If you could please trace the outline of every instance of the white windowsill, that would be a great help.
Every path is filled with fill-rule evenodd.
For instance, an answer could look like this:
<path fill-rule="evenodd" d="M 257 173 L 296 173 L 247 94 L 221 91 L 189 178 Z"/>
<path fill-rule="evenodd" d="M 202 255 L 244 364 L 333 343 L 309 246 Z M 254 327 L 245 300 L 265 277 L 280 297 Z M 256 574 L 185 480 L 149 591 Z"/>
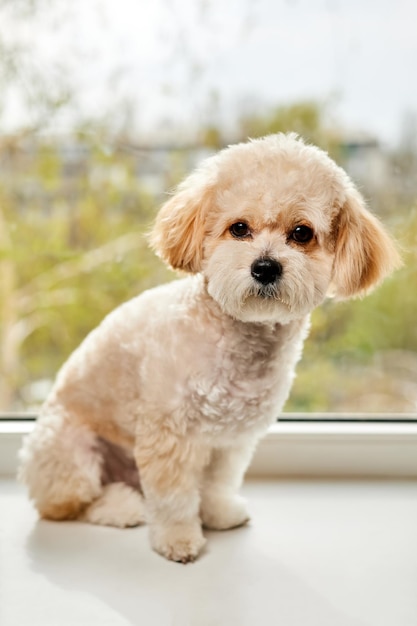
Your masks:
<path fill-rule="evenodd" d="M 417 478 L 417 423 L 345 423 L 325 421 L 321 422 L 287 422 L 274 424 L 264 439 L 260 442 L 248 472 L 249 476 L 294 477 L 358 477 Z M 32 430 L 34 421 L 0 421 L 0 475 L 11 476 L 16 473 L 17 463 L 17 455 L 23 436 Z"/>

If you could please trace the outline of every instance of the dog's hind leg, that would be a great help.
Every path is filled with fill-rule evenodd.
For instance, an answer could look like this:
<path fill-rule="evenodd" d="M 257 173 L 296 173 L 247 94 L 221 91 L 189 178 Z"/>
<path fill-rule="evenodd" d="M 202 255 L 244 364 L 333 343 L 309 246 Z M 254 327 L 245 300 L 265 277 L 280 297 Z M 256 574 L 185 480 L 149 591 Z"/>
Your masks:
<path fill-rule="evenodd" d="M 145 501 L 142 494 L 139 474 L 135 460 L 131 451 L 102 437 L 97 437 L 97 445 L 102 457 L 101 477 L 103 488 L 101 495 L 89 505 L 81 515 L 79 519 L 95 524 L 122 527 L 137 526 L 145 521 Z"/>
<path fill-rule="evenodd" d="M 20 455 L 19 477 L 28 487 L 30 497 L 43 518 L 54 520 L 77 519 L 87 506 L 101 495 L 103 489 L 101 477 L 102 460 L 95 433 L 85 426 L 68 419 L 64 416 L 56 414 L 41 417 L 34 430 L 25 440 Z"/>

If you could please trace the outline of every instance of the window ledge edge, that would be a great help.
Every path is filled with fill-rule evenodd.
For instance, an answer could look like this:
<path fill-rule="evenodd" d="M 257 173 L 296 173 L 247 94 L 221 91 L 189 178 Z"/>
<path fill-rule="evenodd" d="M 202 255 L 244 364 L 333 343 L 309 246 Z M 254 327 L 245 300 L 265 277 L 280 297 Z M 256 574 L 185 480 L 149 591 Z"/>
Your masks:
<path fill-rule="evenodd" d="M 341 477 L 417 478 L 417 423 L 345 423 L 325 421 L 312 423 L 302 422 L 278 422 L 271 426 L 267 434 L 259 443 L 248 471 L 248 476 L 267 477 L 311 477 L 336 478 Z M 7 476 L 15 475 L 17 467 L 17 454 L 25 434 L 29 433 L 34 427 L 34 421 L 29 420 L 4 420 L 0 422 L 0 475 Z"/>

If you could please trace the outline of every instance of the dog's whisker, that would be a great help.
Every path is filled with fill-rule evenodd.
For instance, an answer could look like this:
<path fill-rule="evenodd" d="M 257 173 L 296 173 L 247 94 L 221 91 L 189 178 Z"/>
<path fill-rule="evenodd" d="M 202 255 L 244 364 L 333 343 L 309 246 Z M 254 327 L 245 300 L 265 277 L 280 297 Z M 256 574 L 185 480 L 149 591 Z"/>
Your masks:
<path fill-rule="evenodd" d="M 291 311 L 292 307 L 290 302 L 279 293 L 275 285 L 269 285 L 263 286 L 251 285 L 247 291 L 245 299 L 249 297 L 258 297 L 264 299 L 272 299 L 281 303 L 287 306 Z"/>

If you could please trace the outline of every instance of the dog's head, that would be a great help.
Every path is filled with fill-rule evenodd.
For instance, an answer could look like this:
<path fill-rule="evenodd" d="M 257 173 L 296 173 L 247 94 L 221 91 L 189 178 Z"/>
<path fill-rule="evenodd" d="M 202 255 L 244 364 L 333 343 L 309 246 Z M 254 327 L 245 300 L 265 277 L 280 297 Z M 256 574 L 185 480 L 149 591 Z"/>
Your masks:
<path fill-rule="evenodd" d="M 320 149 L 306 144 L 294 134 L 278 134 L 230 147 L 205 161 L 201 168 L 186 179 L 175 194 L 160 210 L 150 239 L 157 252 L 171 267 L 193 273 L 203 272 L 209 292 L 225 312 L 237 319 L 258 322 L 268 321 L 284 323 L 308 313 L 328 295 L 344 298 L 365 294 L 401 263 L 394 244 L 377 219 L 366 209 L 363 199 L 346 174 Z"/>

